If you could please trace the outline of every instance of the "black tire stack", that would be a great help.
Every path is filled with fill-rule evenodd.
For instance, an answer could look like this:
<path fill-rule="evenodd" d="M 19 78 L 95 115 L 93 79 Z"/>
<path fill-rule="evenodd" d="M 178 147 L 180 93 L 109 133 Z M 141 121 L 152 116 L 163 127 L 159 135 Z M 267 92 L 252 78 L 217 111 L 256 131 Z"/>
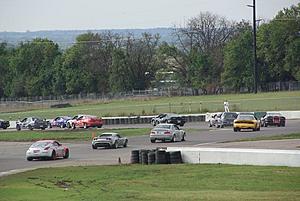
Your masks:
<path fill-rule="evenodd" d="M 139 150 L 132 150 L 131 153 L 131 163 L 134 164 L 138 164 L 140 162 L 139 159 Z"/>
<path fill-rule="evenodd" d="M 133 164 L 137 164 L 139 163 L 144 165 L 159 164 L 177 164 L 182 163 L 181 151 L 166 152 L 166 150 L 158 149 L 152 150 L 148 150 L 142 149 L 140 150 L 132 150 L 131 155 L 131 163 Z"/>

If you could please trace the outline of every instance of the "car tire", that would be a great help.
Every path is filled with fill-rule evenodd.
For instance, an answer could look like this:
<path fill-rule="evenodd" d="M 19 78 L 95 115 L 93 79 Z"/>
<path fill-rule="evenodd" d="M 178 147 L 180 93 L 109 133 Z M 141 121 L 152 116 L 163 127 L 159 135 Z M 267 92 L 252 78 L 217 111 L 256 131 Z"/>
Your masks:
<path fill-rule="evenodd" d="M 65 152 L 65 154 L 63 158 L 65 159 L 69 158 L 69 149 L 66 149 Z"/>
<path fill-rule="evenodd" d="M 74 123 L 72 125 L 72 129 L 76 129 L 76 127 Z"/>
<path fill-rule="evenodd" d="M 97 128 L 102 128 L 102 125 L 98 125 Z"/>
<path fill-rule="evenodd" d="M 19 125 L 16 126 L 17 131 L 20 131 L 21 130 L 21 126 Z"/>
<path fill-rule="evenodd" d="M 72 127 L 71 123 L 67 123 L 67 128 L 69 129 L 73 128 Z"/>
<path fill-rule="evenodd" d="M 60 128 L 64 128 L 65 126 L 66 125 L 62 123 L 60 126 Z"/>
<path fill-rule="evenodd" d="M 175 142 L 175 137 L 174 134 L 171 140 L 171 142 Z"/>
<path fill-rule="evenodd" d="M 118 148 L 117 143 L 116 141 L 112 146 L 112 148 L 117 149 Z"/>
<path fill-rule="evenodd" d="M 56 152 L 54 151 L 52 151 L 51 158 L 53 160 L 57 159 L 56 158 Z"/>
<path fill-rule="evenodd" d="M 185 141 L 185 133 L 182 137 L 181 141 Z"/>
<path fill-rule="evenodd" d="M 126 140 L 123 146 L 123 147 L 127 147 L 128 140 Z"/>
<path fill-rule="evenodd" d="M 239 130 L 237 128 L 233 128 L 233 131 L 236 132 Z"/>
<path fill-rule="evenodd" d="M 88 127 L 86 123 L 84 123 L 83 126 L 84 129 L 87 129 Z"/>
<path fill-rule="evenodd" d="M 157 141 L 154 139 L 149 140 L 152 142 L 150 143 L 155 143 Z"/>
<path fill-rule="evenodd" d="M 92 146 L 93 149 L 97 149 L 97 146 L 93 145 Z"/>
<path fill-rule="evenodd" d="M 33 159 L 34 158 L 28 157 L 27 156 L 27 161 L 32 161 Z"/>
<path fill-rule="evenodd" d="M 33 130 L 33 127 L 30 125 L 28 125 L 28 129 L 31 130 Z"/>

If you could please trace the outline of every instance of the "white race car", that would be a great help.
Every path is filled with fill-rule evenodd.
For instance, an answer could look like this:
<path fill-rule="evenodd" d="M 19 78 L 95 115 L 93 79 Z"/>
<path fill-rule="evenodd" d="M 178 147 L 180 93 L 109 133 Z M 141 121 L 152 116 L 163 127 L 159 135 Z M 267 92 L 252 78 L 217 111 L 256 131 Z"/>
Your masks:
<path fill-rule="evenodd" d="M 177 125 L 171 124 L 159 124 L 151 130 L 150 135 L 150 141 L 155 144 L 156 140 L 160 140 L 164 142 L 167 141 L 175 142 L 176 141 L 185 141 L 186 134 L 185 131 L 180 129 Z"/>
<path fill-rule="evenodd" d="M 32 161 L 34 159 L 41 159 L 45 158 L 46 159 L 50 159 L 54 160 L 58 157 L 66 158 L 70 158 L 69 157 L 70 152 L 68 147 L 64 146 L 57 141 L 55 140 L 42 140 L 34 143 L 30 146 L 26 153 L 26 158 L 28 161 Z"/>

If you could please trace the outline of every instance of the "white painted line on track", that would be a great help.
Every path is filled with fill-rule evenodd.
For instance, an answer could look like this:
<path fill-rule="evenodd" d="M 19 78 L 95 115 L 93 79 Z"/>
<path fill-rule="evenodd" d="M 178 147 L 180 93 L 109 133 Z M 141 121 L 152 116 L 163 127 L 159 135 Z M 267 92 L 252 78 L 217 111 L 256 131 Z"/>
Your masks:
<path fill-rule="evenodd" d="M 192 146 L 198 146 L 205 145 L 216 144 L 218 142 L 212 142 L 208 143 L 202 143 L 194 145 Z"/>

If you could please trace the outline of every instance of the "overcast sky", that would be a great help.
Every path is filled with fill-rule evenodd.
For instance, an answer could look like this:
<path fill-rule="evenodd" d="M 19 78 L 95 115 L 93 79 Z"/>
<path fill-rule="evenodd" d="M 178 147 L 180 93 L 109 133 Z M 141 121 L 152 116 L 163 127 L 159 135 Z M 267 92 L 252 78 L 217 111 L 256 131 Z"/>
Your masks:
<path fill-rule="evenodd" d="M 175 25 L 182 25 L 186 20 L 196 16 L 201 12 L 208 11 L 225 17 L 231 20 L 239 21 L 243 19 L 252 20 L 252 9 L 245 5 L 252 4 L 252 0 L 0 0 L 0 31 L 18 31 L 59 30 L 70 30 L 103 29 L 140 28 L 171 27 Z M 277 13 L 281 9 L 295 5 L 300 2 L 299 0 L 256 0 L 257 8 L 257 18 L 272 19 Z"/>

